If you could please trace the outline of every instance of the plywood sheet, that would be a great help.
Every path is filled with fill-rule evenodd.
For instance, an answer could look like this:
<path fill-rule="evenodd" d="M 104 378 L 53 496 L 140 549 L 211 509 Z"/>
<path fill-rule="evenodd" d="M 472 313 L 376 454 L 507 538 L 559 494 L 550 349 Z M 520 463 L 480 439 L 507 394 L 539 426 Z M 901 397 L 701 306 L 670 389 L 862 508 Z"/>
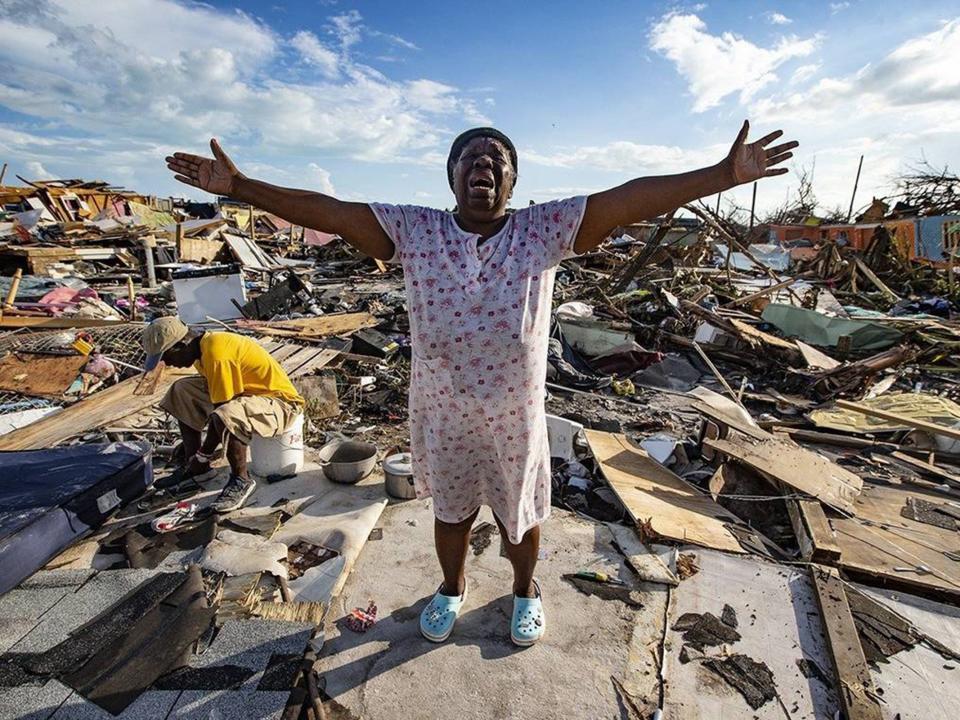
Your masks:
<path fill-rule="evenodd" d="M 710 613 L 719 618 L 726 603 L 736 612 L 741 639 L 722 647 L 730 654 L 741 653 L 766 664 L 772 673 L 779 696 L 789 711 L 788 717 L 798 720 L 816 720 L 833 717 L 837 707 L 831 683 L 805 677 L 797 664 L 798 659 L 814 663 L 830 678 L 832 665 L 823 637 L 823 630 L 813 590 L 805 568 L 788 568 L 749 557 L 734 556 L 705 550 L 694 551 L 698 572 L 685 580 L 673 592 L 664 652 L 667 683 L 664 717 L 688 720 L 711 720 L 741 718 L 783 720 L 785 712 L 775 698 L 754 711 L 739 693 L 700 661 L 681 663 L 679 657 L 683 642 L 682 633 L 671 629 L 681 615 L 688 613 Z M 721 655 L 721 647 L 706 647 L 704 653 L 712 657 Z"/>
<path fill-rule="evenodd" d="M 819 499 L 828 505 L 847 513 L 855 512 L 853 503 L 864 483 L 860 477 L 822 456 L 799 446 L 794 442 L 780 438 L 762 439 L 744 436 L 737 438 L 735 442 L 729 439 L 704 439 L 703 444 L 707 447 L 781 481 L 794 488 Z"/>
<path fill-rule="evenodd" d="M 595 457 L 600 464 L 603 474 L 622 502 L 634 522 L 650 521 L 654 530 L 663 537 L 727 551 L 740 553 L 745 552 L 734 535 L 725 525 L 739 522 L 730 513 L 675 474 L 651 458 L 645 451 L 630 444 L 626 436 L 586 429 L 585 434 Z"/>
<path fill-rule="evenodd" d="M 261 334 L 282 337 L 314 338 L 347 335 L 360 329 L 374 326 L 379 322 L 372 314 L 364 312 L 352 313 L 333 314 L 287 321 L 268 322 L 248 320 L 237 321 L 238 327 L 251 329 Z"/>
<path fill-rule="evenodd" d="M 62 396 L 76 378 L 88 359 L 79 355 L 45 355 L 30 353 L 10 353 L 0 359 L 0 390 L 15 392 L 30 396 L 56 398 Z"/>
<path fill-rule="evenodd" d="M 960 553 L 960 533 L 902 517 L 900 513 L 908 498 L 912 497 L 936 503 L 946 502 L 946 496 L 914 486 L 893 486 L 867 485 L 855 502 L 856 517 L 830 517 L 829 521 L 841 550 L 840 568 L 921 592 L 936 593 L 960 599 L 960 562 L 950 559 L 944 552 Z"/>

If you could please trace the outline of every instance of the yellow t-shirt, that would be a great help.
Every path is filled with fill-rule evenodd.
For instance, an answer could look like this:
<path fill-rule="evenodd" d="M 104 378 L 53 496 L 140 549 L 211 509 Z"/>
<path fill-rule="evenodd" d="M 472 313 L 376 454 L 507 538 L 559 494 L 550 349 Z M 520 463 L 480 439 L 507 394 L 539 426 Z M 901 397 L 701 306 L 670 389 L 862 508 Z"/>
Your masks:
<path fill-rule="evenodd" d="M 250 338 L 230 332 L 205 332 L 200 341 L 201 358 L 195 364 L 196 369 L 207 381 L 211 402 L 215 404 L 223 403 L 241 395 L 264 395 L 276 397 L 303 406 L 303 400 L 278 362 L 272 358 L 264 348 Z"/>

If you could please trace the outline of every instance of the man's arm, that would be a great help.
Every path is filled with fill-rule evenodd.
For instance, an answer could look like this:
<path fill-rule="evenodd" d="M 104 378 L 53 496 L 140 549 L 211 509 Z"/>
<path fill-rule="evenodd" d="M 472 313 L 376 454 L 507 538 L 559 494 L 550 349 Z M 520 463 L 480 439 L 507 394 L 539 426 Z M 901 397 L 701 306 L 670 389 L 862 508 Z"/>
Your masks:
<path fill-rule="evenodd" d="M 727 157 L 716 165 L 686 173 L 674 175 L 642 177 L 588 197 L 583 220 L 574 243 L 574 252 L 583 253 L 597 246 L 617 227 L 651 219 L 701 197 L 705 197 L 760 178 L 787 173 L 788 169 L 772 167 L 792 157 L 792 150 L 800 144 L 794 141 L 767 148 L 770 143 L 782 136 L 782 131 L 776 131 L 753 143 L 745 144 L 750 124 L 745 122 Z"/>
<path fill-rule="evenodd" d="M 229 197 L 272 213 L 294 224 L 339 235 L 363 253 L 381 260 L 388 260 L 394 255 L 394 246 L 367 204 L 343 201 L 321 193 L 282 187 L 245 177 L 214 140 L 210 142 L 213 159 L 180 152 L 166 158 L 168 168 L 174 172 L 177 180 L 212 193 Z"/>

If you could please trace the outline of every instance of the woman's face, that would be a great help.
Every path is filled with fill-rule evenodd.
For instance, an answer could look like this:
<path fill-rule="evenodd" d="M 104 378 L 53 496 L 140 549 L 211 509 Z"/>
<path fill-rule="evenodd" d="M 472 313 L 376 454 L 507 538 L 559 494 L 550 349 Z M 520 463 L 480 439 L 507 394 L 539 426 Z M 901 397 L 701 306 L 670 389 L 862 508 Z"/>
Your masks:
<path fill-rule="evenodd" d="M 511 196 L 516 177 L 509 151 L 500 141 L 491 138 L 477 137 L 469 141 L 464 147 L 453 169 L 453 188 L 456 198 L 459 212 L 474 216 L 478 219 L 488 219 L 502 216 Z"/>

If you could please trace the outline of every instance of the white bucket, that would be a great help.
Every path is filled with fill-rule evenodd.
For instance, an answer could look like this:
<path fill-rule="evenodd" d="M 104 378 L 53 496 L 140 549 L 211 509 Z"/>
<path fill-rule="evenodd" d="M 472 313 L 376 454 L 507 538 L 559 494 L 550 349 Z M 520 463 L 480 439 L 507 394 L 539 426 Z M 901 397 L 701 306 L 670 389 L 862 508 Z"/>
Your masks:
<path fill-rule="evenodd" d="M 268 438 L 254 435 L 250 442 L 251 468 L 253 473 L 263 477 L 274 475 L 294 475 L 302 470 L 304 459 L 303 414 L 299 413 L 293 419 L 288 427 L 282 434 Z"/>

